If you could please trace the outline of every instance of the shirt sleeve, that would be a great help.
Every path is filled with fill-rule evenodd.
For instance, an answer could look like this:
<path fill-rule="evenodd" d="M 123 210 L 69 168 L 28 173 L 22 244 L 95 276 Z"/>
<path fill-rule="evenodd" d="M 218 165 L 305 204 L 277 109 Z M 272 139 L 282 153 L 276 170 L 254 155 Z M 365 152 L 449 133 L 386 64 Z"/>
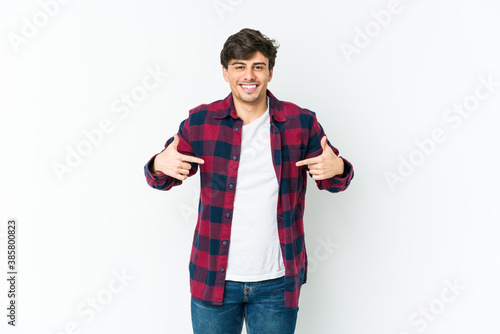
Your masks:
<path fill-rule="evenodd" d="M 324 180 L 315 180 L 315 181 L 319 190 L 326 190 L 330 192 L 340 192 L 347 189 L 354 175 L 353 166 L 348 160 L 339 155 L 339 150 L 332 145 L 327 136 L 327 143 L 332 149 L 334 153 L 344 161 L 344 173 Z M 321 146 L 321 139 L 325 134 L 323 128 L 317 120 L 315 113 L 311 112 L 313 116 L 309 125 L 309 137 L 306 156 L 305 159 L 313 158 L 322 154 L 323 150 Z M 307 171 L 310 169 L 306 166 L 305 166 Z"/>
<path fill-rule="evenodd" d="M 180 185 L 183 181 L 174 178 L 162 173 L 156 174 L 153 173 L 153 169 L 154 159 L 159 153 L 153 156 L 146 164 L 144 167 L 144 171 L 147 183 L 153 188 L 166 191 L 171 189 L 172 187 Z M 194 151 L 189 138 L 189 117 L 183 121 L 181 123 L 177 134 L 179 138 L 179 143 L 177 149 L 179 153 L 186 155 L 195 156 Z M 187 162 L 191 164 L 191 168 L 188 177 L 189 177 L 197 173 L 198 167 L 198 163 Z M 174 139 L 174 135 L 167 140 L 164 146 L 163 152 Z"/>

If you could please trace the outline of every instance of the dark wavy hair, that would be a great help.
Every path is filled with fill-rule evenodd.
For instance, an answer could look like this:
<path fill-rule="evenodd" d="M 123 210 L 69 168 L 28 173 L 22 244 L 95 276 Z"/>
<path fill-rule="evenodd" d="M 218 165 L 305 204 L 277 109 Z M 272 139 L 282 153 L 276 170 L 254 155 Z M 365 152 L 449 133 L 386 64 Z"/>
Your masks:
<path fill-rule="evenodd" d="M 249 59 L 258 51 L 260 52 L 269 59 L 269 71 L 275 66 L 275 60 L 279 46 L 275 40 L 270 39 L 259 31 L 253 29 L 245 28 L 234 34 L 229 37 L 224 44 L 223 48 L 220 55 L 222 65 L 227 69 L 229 61 L 232 59 Z"/>

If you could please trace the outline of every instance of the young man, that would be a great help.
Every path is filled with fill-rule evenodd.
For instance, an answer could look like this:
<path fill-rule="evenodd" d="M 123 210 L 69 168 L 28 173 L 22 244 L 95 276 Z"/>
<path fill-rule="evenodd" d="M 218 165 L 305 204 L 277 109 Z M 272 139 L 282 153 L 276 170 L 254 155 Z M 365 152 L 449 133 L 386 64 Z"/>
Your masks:
<path fill-rule="evenodd" d="M 313 112 L 291 103 L 278 100 L 266 87 L 272 78 L 278 45 L 257 30 L 244 29 L 227 39 L 221 52 L 222 74 L 232 91 L 225 99 L 191 109 L 188 118 L 181 122 L 178 133 L 168 139 L 162 152 L 153 156 L 145 166 L 146 180 L 151 187 L 162 190 L 169 190 L 200 170 L 201 186 L 198 214 L 189 266 L 190 278 L 192 326 L 195 334 L 241 333 L 244 320 L 249 334 L 294 333 L 297 316 L 300 289 L 307 279 L 307 261 L 303 226 L 304 204 L 308 172 L 319 189 L 335 192 L 346 190 L 353 176 L 353 167 L 347 160 L 338 156 L 338 150 L 330 144 Z"/>

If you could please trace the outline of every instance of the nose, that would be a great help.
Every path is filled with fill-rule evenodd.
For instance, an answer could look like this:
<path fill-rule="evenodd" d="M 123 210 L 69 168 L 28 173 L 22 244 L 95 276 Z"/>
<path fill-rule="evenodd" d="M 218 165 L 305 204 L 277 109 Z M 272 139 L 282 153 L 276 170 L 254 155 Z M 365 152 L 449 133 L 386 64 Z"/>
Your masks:
<path fill-rule="evenodd" d="M 256 77 L 254 69 L 252 66 L 248 66 L 245 71 L 244 76 L 245 80 L 249 81 L 253 81 Z"/>

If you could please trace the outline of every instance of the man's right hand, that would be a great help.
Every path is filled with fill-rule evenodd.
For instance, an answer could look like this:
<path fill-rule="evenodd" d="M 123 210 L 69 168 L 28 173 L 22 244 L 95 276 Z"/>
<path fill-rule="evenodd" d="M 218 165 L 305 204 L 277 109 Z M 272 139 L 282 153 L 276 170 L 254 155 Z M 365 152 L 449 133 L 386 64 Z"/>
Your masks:
<path fill-rule="evenodd" d="M 154 169 L 153 173 L 156 174 L 162 173 L 182 181 L 186 179 L 190 169 L 191 169 L 191 165 L 187 162 L 202 164 L 205 162 L 202 159 L 191 156 L 181 154 L 177 151 L 177 147 L 179 143 L 179 137 L 174 133 L 174 140 L 168 145 L 166 149 L 155 157 L 154 162 Z"/>

